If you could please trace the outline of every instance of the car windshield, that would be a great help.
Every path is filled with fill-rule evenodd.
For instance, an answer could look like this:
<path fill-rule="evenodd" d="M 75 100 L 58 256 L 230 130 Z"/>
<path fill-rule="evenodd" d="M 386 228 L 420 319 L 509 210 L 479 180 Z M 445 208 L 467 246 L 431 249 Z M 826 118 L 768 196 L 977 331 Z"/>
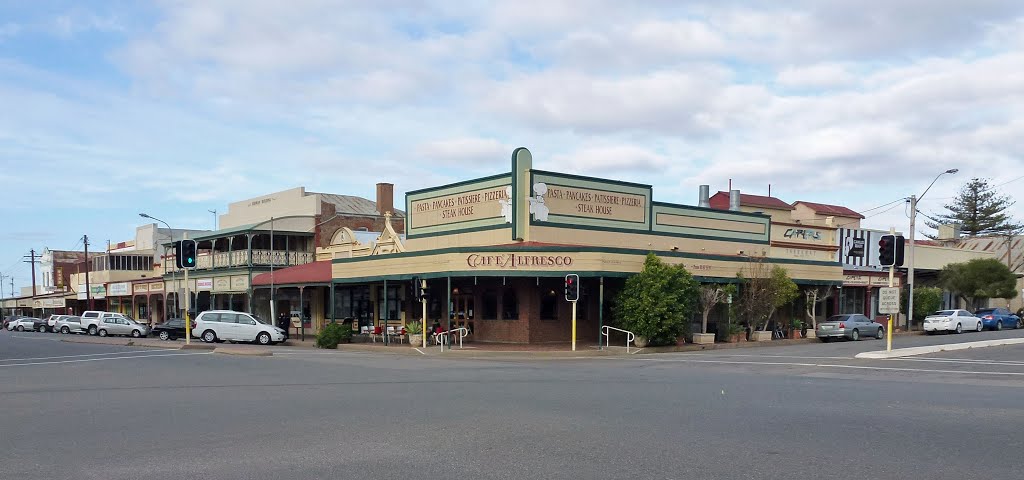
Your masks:
<path fill-rule="evenodd" d="M 937 316 L 952 316 L 956 314 L 956 310 L 940 310 L 942 311 L 937 311 L 932 315 Z"/>
<path fill-rule="evenodd" d="M 252 318 L 256 320 L 256 322 L 267 325 L 269 325 L 269 323 L 256 316 L 252 316 Z"/>
<path fill-rule="evenodd" d="M 848 321 L 849 319 L 849 315 L 835 315 L 830 317 L 825 321 L 828 322 L 837 322 Z"/>

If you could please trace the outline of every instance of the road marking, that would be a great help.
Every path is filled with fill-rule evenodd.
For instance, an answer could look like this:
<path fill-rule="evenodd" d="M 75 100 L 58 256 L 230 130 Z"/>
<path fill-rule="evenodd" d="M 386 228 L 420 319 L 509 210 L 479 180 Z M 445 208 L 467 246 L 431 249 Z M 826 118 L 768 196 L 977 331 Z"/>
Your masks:
<path fill-rule="evenodd" d="M 421 350 L 420 349 L 419 347 L 415 347 L 414 350 L 415 350 L 423 355 L 427 355 L 426 353 Z"/>
<path fill-rule="evenodd" d="M 22 361 L 31 360 L 44 360 L 64 358 L 87 357 L 109 355 L 122 355 L 134 353 L 145 353 L 171 351 L 178 351 L 178 349 L 160 349 L 158 350 L 144 350 L 121 352 L 112 352 L 88 354 L 70 355 L 43 357 L 17 358 L 5 359 L 0 359 L 0 362 Z"/>
<path fill-rule="evenodd" d="M 889 361 L 905 361 L 928 362 L 951 363 L 969 364 L 992 365 L 1015 366 L 1024 365 L 1024 361 L 985 360 L 975 359 L 946 359 L 938 358 L 932 359 L 910 358 L 893 358 L 884 360 Z"/>
<path fill-rule="evenodd" d="M 4 365 L 0 365 L 0 368 L 37 365 L 58 364 L 75 363 L 99 361 L 126 359 L 148 358 L 155 357 L 185 356 L 198 355 L 209 355 L 214 352 L 197 352 L 195 353 L 179 353 L 169 354 L 147 355 L 142 355 L 118 357 L 94 358 L 55 361 L 24 363 L 19 363 Z"/>
<path fill-rule="evenodd" d="M 667 356 L 684 356 L 713 357 L 743 357 L 766 358 L 792 358 L 815 359 L 832 359 L 851 360 L 855 358 L 851 356 L 814 356 L 792 355 L 769 355 L 747 354 L 723 354 L 704 352 L 691 352 L 693 353 L 665 354 Z"/>
<path fill-rule="evenodd" d="M 766 362 L 744 361 L 710 360 L 682 360 L 660 359 L 595 357 L 610 360 L 625 360 L 667 363 L 695 363 L 741 365 L 770 366 L 789 366 L 856 369 L 911 372 L 938 373 L 946 373 L 980 375 L 1024 376 L 1024 372 L 999 372 L 964 370 L 940 370 L 897 367 L 889 367 L 858 365 L 848 365 L 798 362 Z"/>

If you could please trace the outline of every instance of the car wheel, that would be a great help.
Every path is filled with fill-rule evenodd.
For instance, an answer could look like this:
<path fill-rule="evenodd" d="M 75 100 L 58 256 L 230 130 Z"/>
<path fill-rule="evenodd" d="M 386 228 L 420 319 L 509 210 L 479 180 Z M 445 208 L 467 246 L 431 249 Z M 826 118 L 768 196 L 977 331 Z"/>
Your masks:
<path fill-rule="evenodd" d="M 962 325 L 958 323 L 956 327 L 955 331 L 957 334 L 961 334 L 963 331 Z"/>
<path fill-rule="evenodd" d="M 203 333 L 202 338 L 204 342 L 209 343 L 215 343 L 217 340 L 216 334 L 212 330 L 208 330 Z"/>
<path fill-rule="evenodd" d="M 141 336 L 141 332 L 138 330 L 133 330 L 131 334 L 132 337 L 136 338 L 140 338 Z"/>
<path fill-rule="evenodd" d="M 16 327 L 16 331 L 20 332 L 24 332 L 24 326 L 20 325 Z"/>
<path fill-rule="evenodd" d="M 66 327 L 62 327 L 61 332 L 63 334 L 68 334 L 70 333 L 70 329 L 69 328 L 65 326 Z"/>
<path fill-rule="evenodd" d="M 261 345 L 268 345 L 271 343 L 271 339 L 270 335 L 266 332 L 261 332 L 257 337 L 257 342 Z"/>
<path fill-rule="evenodd" d="M 101 330 L 98 330 L 98 335 L 101 337 L 106 337 L 108 334 L 107 330 L 103 329 L 99 329 Z"/>
<path fill-rule="evenodd" d="M 995 329 L 995 330 L 1000 331 L 1003 329 L 1001 321 L 997 321 L 997 323 Z"/>
<path fill-rule="evenodd" d="M 160 340 L 164 341 L 168 341 L 170 338 L 170 334 L 166 331 L 161 331 L 160 330 L 159 335 Z"/>
<path fill-rule="evenodd" d="M 48 328 L 44 325 L 40 325 L 38 329 L 38 332 L 42 333 L 46 333 L 47 329 Z"/>
<path fill-rule="evenodd" d="M 88 334 L 91 335 L 95 335 L 97 334 L 97 330 L 96 326 L 89 326 L 88 329 Z"/>
<path fill-rule="evenodd" d="M 879 328 L 877 331 L 876 335 L 876 339 L 880 340 L 884 339 L 885 335 L 884 330 L 883 328 Z"/>
<path fill-rule="evenodd" d="M 858 341 L 859 339 L 859 330 L 855 329 L 854 329 L 852 333 L 851 339 L 854 341 Z"/>

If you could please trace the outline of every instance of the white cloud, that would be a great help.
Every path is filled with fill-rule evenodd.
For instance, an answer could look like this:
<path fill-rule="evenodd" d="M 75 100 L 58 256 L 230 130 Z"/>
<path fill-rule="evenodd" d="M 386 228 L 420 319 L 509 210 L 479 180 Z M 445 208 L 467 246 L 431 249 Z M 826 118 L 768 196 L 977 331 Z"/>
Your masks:
<path fill-rule="evenodd" d="M 587 147 L 565 154 L 557 154 L 552 157 L 551 165 L 559 171 L 594 175 L 623 174 L 631 175 L 656 174 L 664 171 L 671 161 L 665 155 L 634 145 L 609 145 L 600 147 Z"/>
<path fill-rule="evenodd" d="M 855 82 L 855 77 L 844 65 L 831 63 L 820 63 L 804 66 L 787 67 L 780 71 L 776 77 L 776 83 L 786 87 L 823 89 L 830 88 L 845 87 Z"/>
<path fill-rule="evenodd" d="M 515 148 L 493 139 L 465 137 L 432 141 L 420 145 L 415 148 L 416 161 L 431 164 L 443 164 L 474 167 L 487 166 L 493 166 L 506 163 L 511 152 Z"/>

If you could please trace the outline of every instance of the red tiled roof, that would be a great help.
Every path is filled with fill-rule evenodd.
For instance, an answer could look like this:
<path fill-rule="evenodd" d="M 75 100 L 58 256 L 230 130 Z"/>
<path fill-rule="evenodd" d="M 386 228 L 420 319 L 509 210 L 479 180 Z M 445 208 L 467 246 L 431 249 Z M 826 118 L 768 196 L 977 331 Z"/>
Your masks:
<path fill-rule="evenodd" d="M 331 261 L 327 260 L 323 260 L 301 265 L 279 269 L 274 271 L 261 274 L 253 277 L 252 285 L 270 285 L 272 280 L 274 284 L 296 284 L 319 283 L 330 283 L 332 280 L 332 274 Z"/>
<path fill-rule="evenodd" d="M 760 207 L 767 208 L 785 210 L 794 210 L 793 206 L 779 199 L 774 197 L 746 194 L 740 193 L 740 202 L 742 206 Z M 729 209 L 729 192 L 720 191 L 710 197 L 709 201 L 712 208 L 723 210 Z"/>
<path fill-rule="evenodd" d="M 812 209 L 815 213 L 827 215 L 864 219 L 864 216 L 846 207 L 833 205 L 802 201 L 797 201 L 792 205 L 802 204 Z"/>

